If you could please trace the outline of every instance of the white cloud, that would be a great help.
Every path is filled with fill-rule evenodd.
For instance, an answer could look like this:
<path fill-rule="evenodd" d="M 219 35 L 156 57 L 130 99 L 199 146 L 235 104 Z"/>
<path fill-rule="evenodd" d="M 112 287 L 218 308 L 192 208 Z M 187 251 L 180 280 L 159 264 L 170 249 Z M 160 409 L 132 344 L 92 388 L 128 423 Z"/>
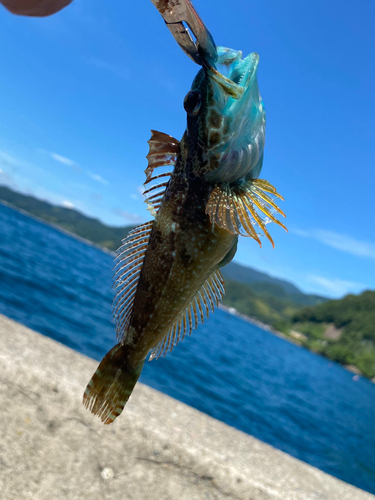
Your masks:
<path fill-rule="evenodd" d="M 55 160 L 61 163 L 70 167 L 74 167 L 77 166 L 76 162 L 66 157 L 56 153 L 52 152 L 50 152 L 49 155 Z"/>
<path fill-rule="evenodd" d="M 124 219 L 129 222 L 138 223 L 144 222 L 143 221 L 143 217 L 138 214 L 132 213 L 122 210 L 118 208 L 113 208 L 112 211 L 114 214 Z"/>
<path fill-rule="evenodd" d="M 14 189 L 18 187 L 17 183 L 15 181 L 12 176 L 0 168 L 0 185 L 7 186 Z"/>
<path fill-rule="evenodd" d="M 61 204 L 62 206 L 66 208 L 71 209 L 75 208 L 75 205 L 71 202 L 67 200 L 64 200 Z"/>
<path fill-rule="evenodd" d="M 0 161 L 3 166 L 13 167 L 18 166 L 20 165 L 20 161 L 8 154 L 3 151 L 0 151 Z"/>
<path fill-rule="evenodd" d="M 98 182 L 104 185 L 108 185 L 110 184 L 109 181 L 108 181 L 99 175 L 89 171 L 86 171 L 87 175 L 88 175 L 93 179 Z"/>
<path fill-rule="evenodd" d="M 58 162 L 63 165 L 67 166 L 77 171 L 81 171 L 81 168 L 77 162 L 65 156 L 54 152 L 48 151 L 42 148 L 37 148 L 37 151 L 40 153 L 46 154 L 54 160 Z"/>
<path fill-rule="evenodd" d="M 341 296 L 345 295 L 349 293 L 359 293 L 367 287 L 364 284 L 347 280 L 343 280 L 336 278 L 331 279 L 326 277 L 314 274 L 309 274 L 306 278 L 308 282 L 312 283 L 319 286 L 323 290 L 327 293 L 331 295 L 337 296 Z"/>
<path fill-rule="evenodd" d="M 294 229 L 292 232 L 302 237 L 313 239 L 333 248 L 356 256 L 375 259 L 375 247 L 373 243 L 356 239 L 350 236 L 327 230 L 315 230 L 307 231 L 298 229 Z"/>
<path fill-rule="evenodd" d="M 312 232 L 313 231 L 309 232 L 305 230 L 295 229 L 291 229 L 291 232 L 294 234 L 298 235 L 302 237 L 311 238 L 313 238 Z"/>
<path fill-rule="evenodd" d="M 75 161 L 67 157 L 57 153 L 48 151 L 41 148 L 39 148 L 38 151 L 46 154 L 56 161 L 62 164 L 72 168 L 78 172 L 82 172 L 81 166 Z M 104 185 L 108 185 L 111 183 L 105 179 L 103 177 L 88 170 L 84 170 L 84 173 L 90 177 L 94 180 Z"/>
<path fill-rule="evenodd" d="M 142 201 L 144 197 L 143 195 L 143 191 L 144 193 L 145 189 L 143 185 L 140 185 L 136 187 L 137 193 L 131 193 L 130 196 L 132 199 L 137 200 L 142 199 Z"/>

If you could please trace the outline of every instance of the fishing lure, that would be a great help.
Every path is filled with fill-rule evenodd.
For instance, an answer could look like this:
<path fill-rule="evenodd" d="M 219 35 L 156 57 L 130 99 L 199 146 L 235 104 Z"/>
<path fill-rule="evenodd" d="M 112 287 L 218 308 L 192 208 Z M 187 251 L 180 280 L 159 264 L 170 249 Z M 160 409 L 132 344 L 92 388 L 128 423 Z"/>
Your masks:
<path fill-rule="evenodd" d="M 284 215 L 274 201 L 275 197 L 282 198 L 268 181 L 258 178 L 262 167 L 265 136 L 265 113 L 257 82 L 258 55 L 253 53 L 242 60 L 242 52 L 216 46 L 210 34 L 188 0 L 176 2 L 152 0 L 158 8 L 181 47 L 201 68 L 184 100 L 184 107 L 187 114 L 187 127 L 181 141 L 161 132 L 152 131 L 147 158 L 145 189 L 146 202 L 155 218 L 131 231 L 118 251 L 115 269 L 116 294 L 113 307 L 118 343 L 106 354 L 84 392 L 83 403 L 106 424 L 113 422 L 123 409 L 139 377 L 147 355 L 152 359 L 164 355 L 214 311 L 225 291 L 220 268 L 230 262 L 236 253 L 238 235 L 250 236 L 261 244 L 257 228 L 274 244 L 265 224 L 272 221 L 286 228 L 275 216 L 276 212 Z M 182 21 L 188 23 L 198 41 L 193 41 Z M 165 9 L 166 4 L 172 4 L 173 9 Z"/>

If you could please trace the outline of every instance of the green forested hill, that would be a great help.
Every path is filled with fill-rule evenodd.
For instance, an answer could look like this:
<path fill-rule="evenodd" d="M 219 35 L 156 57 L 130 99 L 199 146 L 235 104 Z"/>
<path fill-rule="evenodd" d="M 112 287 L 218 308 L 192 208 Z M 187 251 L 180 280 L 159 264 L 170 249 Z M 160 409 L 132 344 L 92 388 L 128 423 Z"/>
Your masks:
<path fill-rule="evenodd" d="M 117 227 L 112 227 L 105 225 L 97 219 L 86 216 L 76 210 L 57 206 L 51 204 L 37 199 L 31 196 L 24 195 L 16 192 L 4 186 L 0 186 L 0 199 L 41 219 L 49 223 L 55 224 L 72 233 L 110 250 L 115 250 L 120 247 L 121 241 L 132 228 L 131 226 Z"/>
<path fill-rule="evenodd" d="M 359 296 L 350 295 L 340 300 L 327 301 L 324 297 L 305 294 L 291 283 L 268 275 L 254 269 L 231 262 L 222 270 L 226 283 L 226 294 L 224 298 L 224 304 L 235 308 L 241 313 L 267 324 L 284 333 L 294 341 L 339 363 L 356 366 L 364 374 L 369 377 L 375 377 L 375 292 L 366 292 Z M 96 244 L 111 250 L 118 248 L 131 227 L 109 227 L 96 219 L 88 217 L 75 210 L 61 207 L 13 191 L 0 185 L 0 199 L 31 214 L 65 229 Z"/>
<path fill-rule="evenodd" d="M 248 286 L 231 280 L 226 280 L 226 294 L 223 301 L 225 305 L 234 307 L 241 313 L 247 315 L 272 326 L 282 332 L 292 340 L 309 349 L 343 365 L 351 365 L 357 368 L 361 373 L 370 378 L 375 377 L 375 291 L 365 291 L 360 295 L 349 295 L 339 300 L 328 300 L 313 307 L 306 307 L 302 308 L 289 297 L 278 297 L 267 292 L 261 292 L 253 290 Z"/>
<path fill-rule="evenodd" d="M 285 280 L 273 277 L 265 273 L 249 267 L 241 265 L 232 261 L 228 265 L 221 269 L 223 277 L 248 286 L 251 290 L 257 294 L 268 295 L 282 299 L 286 299 L 300 306 L 312 306 L 323 302 L 327 299 L 317 295 L 305 294 L 293 284 Z"/>
<path fill-rule="evenodd" d="M 121 241 L 131 228 L 130 226 L 120 227 L 110 227 L 93 218 L 88 217 L 74 209 L 63 208 L 14 191 L 6 187 L 0 185 L 0 199 L 48 222 L 53 223 L 79 236 L 111 250 L 115 250 L 120 247 Z M 252 268 L 231 262 L 222 271 L 224 278 L 249 286 L 244 288 L 246 294 L 249 288 L 256 293 L 269 295 L 280 299 L 284 298 L 300 305 L 314 305 L 327 299 L 318 296 L 305 294 L 298 289 L 295 285 L 285 280 L 276 278 Z"/>
<path fill-rule="evenodd" d="M 375 377 L 375 291 L 366 291 L 359 295 L 349 295 L 339 300 L 331 300 L 317 306 L 301 309 L 292 316 L 292 328 L 304 334 L 306 338 L 302 341 L 305 346 L 333 360 L 346 365 L 353 365 L 358 367 L 362 373 L 369 377 Z"/>
<path fill-rule="evenodd" d="M 294 313 L 300 309 L 300 306 L 287 297 L 282 297 L 273 294 L 268 291 L 256 291 L 249 286 L 235 281 L 226 279 L 225 282 L 226 293 L 223 299 L 223 303 L 228 306 L 233 307 L 243 314 L 249 316 L 272 326 L 276 329 L 284 329 L 285 325 L 289 324 L 290 320 Z"/>

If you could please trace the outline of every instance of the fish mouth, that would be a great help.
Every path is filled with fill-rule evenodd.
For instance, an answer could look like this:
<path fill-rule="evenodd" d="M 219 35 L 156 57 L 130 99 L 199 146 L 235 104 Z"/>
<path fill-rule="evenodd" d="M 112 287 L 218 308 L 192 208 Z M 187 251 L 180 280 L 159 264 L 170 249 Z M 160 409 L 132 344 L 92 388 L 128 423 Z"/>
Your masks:
<path fill-rule="evenodd" d="M 242 59 L 242 52 L 222 47 L 217 47 L 218 59 L 215 67 L 208 67 L 208 72 L 210 76 L 228 96 L 237 100 L 242 98 L 246 92 L 252 85 L 256 77 L 259 60 L 259 55 L 256 53 L 249 54 L 246 58 Z"/>
<path fill-rule="evenodd" d="M 250 175 L 255 179 L 259 174 L 262 166 L 263 150 L 265 142 L 265 122 L 266 118 L 264 105 L 259 92 L 257 77 L 257 72 L 259 57 L 257 53 L 252 53 L 243 59 L 240 51 L 219 47 L 216 67 L 208 70 L 208 76 L 211 80 L 211 89 L 209 107 L 222 117 L 218 131 L 214 129 L 209 121 L 205 122 L 208 133 L 208 138 L 206 156 L 208 161 L 214 157 L 218 166 L 206 175 L 207 180 L 214 182 L 235 182 Z M 207 113 L 208 121 L 211 113 Z M 217 137 L 221 139 L 215 141 Z"/>
<path fill-rule="evenodd" d="M 251 53 L 244 59 L 238 62 L 238 64 L 231 64 L 230 68 L 230 72 L 228 76 L 232 81 L 245 91 L 251 86 L 252 81 L 256 75 L 259 61 L 259 55 L 256 53 Z"/>

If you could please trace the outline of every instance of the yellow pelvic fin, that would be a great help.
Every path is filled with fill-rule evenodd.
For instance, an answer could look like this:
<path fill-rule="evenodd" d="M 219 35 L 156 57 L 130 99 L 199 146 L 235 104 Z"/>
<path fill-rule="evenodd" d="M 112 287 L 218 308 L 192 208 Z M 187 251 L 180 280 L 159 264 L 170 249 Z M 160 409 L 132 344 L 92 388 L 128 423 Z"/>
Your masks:
<path fill-rule="evenodd" d="M 275 189 L 268 181 L 261 179 L 249 180 L 245 185 L 238 185 L 222 184 L 215 187 L 211 194 L 206 207 L 206 212 L 209 216 L 212 222 L 234 234 L 252 237 L 261 245 L 260 239 L 256 230 L 257 226 L 261 229 L 274 248 L 274 242 L 267 229 L 266 224 L 272 221 L 284 228 L 287 232 L 285 225 L 278 220 L 274 215 L 275 211 L 285 217 L 284 212 L 280 209 L 272 198 L 268 193 L 283 200 L 282 196 Z"/>

